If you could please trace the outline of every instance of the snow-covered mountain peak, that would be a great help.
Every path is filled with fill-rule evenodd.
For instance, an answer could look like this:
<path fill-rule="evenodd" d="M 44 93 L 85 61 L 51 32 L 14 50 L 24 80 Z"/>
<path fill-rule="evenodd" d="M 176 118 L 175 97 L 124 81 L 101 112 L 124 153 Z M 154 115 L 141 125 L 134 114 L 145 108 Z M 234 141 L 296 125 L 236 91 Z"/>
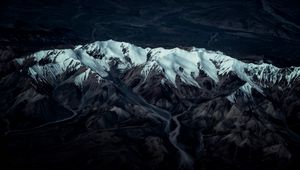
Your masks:
<path fill-rule="evenodd" d="M 15 60 L 22 65 L 25 60 L 32 58 L 37 62 L 28 69 L 30 75 L 36 80 L 42 78 L 55 84 L 57 77 L 67 71 L 74 70 L 72 71 L 84 70 L 74 77 L 74 82 L 79 85 L 88 78 L 90 74 L 96 74 L 99 80 L 108 76 L 112 66 L 117 66 L 116 68 L 122 72 L 124 72 L 134 67 L 138 66 L 142 68 L 140 74 L 146 79 L 151 71 L 155 71 L 163 74 L 164 78 L 170 82 L 176 87 L 176 77 L 178 76 L 184 83 L 201 88 L 196 79 L 202 71 L 216 83 L 218 83 L 219 79 L 230 74 L 235 74 L 242 80 L 247 82 L 247 86 L 254 88 L 263 93 L 263 89 L 276 85 L 283 88 L 287 87 L 300 76 L 300 67 L 278 68 L 270 64 L 261 64 L 245 63 L 224 54 L 218 51 L 216 52 L 194 47 L 188 50 L 177 48 L 170 49 L 158 48 L 141 48 L 129 43 L 119 42 L 112 40 L 100 41 L 85 45 L 77 45 L 74 49 L 52 50 L 41 51 L 37 52 L 32 55 Z"/>

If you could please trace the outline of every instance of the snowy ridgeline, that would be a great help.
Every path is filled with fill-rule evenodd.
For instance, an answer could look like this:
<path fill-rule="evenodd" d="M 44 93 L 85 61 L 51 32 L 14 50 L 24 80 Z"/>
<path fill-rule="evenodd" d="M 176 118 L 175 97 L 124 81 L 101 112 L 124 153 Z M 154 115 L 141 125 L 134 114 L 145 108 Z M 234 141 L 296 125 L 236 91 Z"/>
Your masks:
<path fill-rule="evenodd" d="M 74 49 L 52 50 L 41 51 L 37 52 L 32 55 L 17 59 L 15 60 L 21 65 L 27 60 L 33 58 L 37 63 L 29 68 L 28 72 L 34 80 L 45 79 L 50 83 L 54 83 L 57 76 L 71 70 L 83 70 L 73 78 L 76 85 L 81 86 L 84 81 L 88 79 L 91 74 L 97 75 L 98 81 L 108 76 L 112 63 L 117 63 L 117 68 L 121 71 L 125 71 L 135 66 L 140 66 L 142 69 L 141 74 L 146 79 L 150 71 L 156 71 L 163 74 L 165 78 L 164 81 L 170 81 L 176 87 L 175 79 L 177 75 L 187 84 L 201 88 L 195 79 L 202 71 L 217 83 L 222 76 L 230 75 L 229 73 L 236 75 L 247 83 L 239 89 L 247 94 L 251 93 L 251 89 L 254 88 L 263 94 L 263 89 L 276 85 L 281 88 L 290 87 L 293 82 L 300 76 L 300 67 L 278 68 L 270 64 L 258 64 L 246 63 L 225 55 L 220 52 L 209 51 L 202 48 L 192 48 L 188 51 L 180 48 L 169 49 L 159 48 L 142 48 L 128 43 L 110 40 L 106 41 L 98 41 L 84 46 L 80 45 Z"/>

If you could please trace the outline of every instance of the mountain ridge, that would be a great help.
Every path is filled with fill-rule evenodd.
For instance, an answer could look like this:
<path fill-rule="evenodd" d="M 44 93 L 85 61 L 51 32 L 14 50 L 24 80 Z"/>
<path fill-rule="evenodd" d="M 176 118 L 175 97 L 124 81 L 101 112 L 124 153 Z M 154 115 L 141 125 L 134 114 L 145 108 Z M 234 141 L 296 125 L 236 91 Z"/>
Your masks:
<path fill-rule="evenodd" d="M 188 51 L 177 48 L 172 49 L 156 48 L 152 49 L 148 48 L 143 48 L 127 43 L 109 40 L 107 41 L 99 41 L 83 46 L 79 45 L 73 49 L 59 50 L 48 50 L 35 53 L 31 56 L 38 64 L 28 68 L 31 75 L 35 80 L 37 75 L 47 77 L 44 72 L 47 71 L 54 75 L 59 74 L 70 68 L 79 69 L 82 65 L 86 71 L 75 78 L 76 84 L 81 84 L 91 73 L 97 73 L 100 79 L 107 76 L 110 69 L 110 62 L 116 62 L 117 68 L 122 72 L 137 66 L 142 67 L 141 75 L 146 79 L 150 71 L 163 72 L 165 80 L 169 81 L 176 87 L 175 79 L 178 75 L 181 80 L 187 84 L 201 88 L 195 79 L 199 74 L 202 71 L 212 79 L 216 84 L 219 80 L 219 76 L 223 76 L 231 72 L 236 75 L 242 80 L 248 83 L 251 87 L 263 93 L 263 88 L 267 88 L 276 85 L 282 88 L 289 86 L 300 76 L 300 67 L 295 67 L 279 68 L 270 64 L 263 63 L 259 64 L 247 63 L 238 60 L 228 56 L 219 51 L 215 52 L 193 47 Z M 49 68 L 46 63 L 43 65 L 39 64 L 46 58 L 51 62 L 50 66 L 55 68 Z M 15 59 L 21 66 L 25 58 Z"/>

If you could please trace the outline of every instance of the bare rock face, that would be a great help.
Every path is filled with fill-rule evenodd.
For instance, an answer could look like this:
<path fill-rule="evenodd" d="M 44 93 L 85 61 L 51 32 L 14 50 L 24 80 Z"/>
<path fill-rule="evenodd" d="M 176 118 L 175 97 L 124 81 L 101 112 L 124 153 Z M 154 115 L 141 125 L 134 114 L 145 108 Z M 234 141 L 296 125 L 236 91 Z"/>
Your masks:
<path fill-rule="evenodd" d="M 179 49 L 143 48 L 127 43 L 109 40 L 80 46 L 70 49 L 40 51 L 33 54 L 15 59 L 6 67 L 11 67 L 11 72 L 4 72 L 0 82 L 1 106 L 0 124 L 1 140 L 1 154 L 5 165 L 11 169 L 24 167 L 32 169 L 99 169 L 164 169 L 168 168 L 191 169 L 290 169 L 298 165 L 300 144 L 299 129 L 300 109 L 300 72 L 298 67 L 278 68 L 270 64 L 257 64 L 245 63 L 218 52 L 208 51 L 204 49 L 192 48 L 188 50 Z"/>

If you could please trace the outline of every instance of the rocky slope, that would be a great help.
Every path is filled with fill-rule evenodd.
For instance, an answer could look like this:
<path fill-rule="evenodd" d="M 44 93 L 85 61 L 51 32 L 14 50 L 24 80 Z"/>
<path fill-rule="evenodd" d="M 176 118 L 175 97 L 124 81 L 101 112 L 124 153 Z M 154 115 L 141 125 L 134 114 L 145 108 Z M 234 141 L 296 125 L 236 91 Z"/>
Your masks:
<path fill-rule="evenodd" d="M 96 169 L 100 167 L 107 169 L 163 169 L 167 168 L 192 169 L 264 169 L 268 168 L 279 169 L 289 169 L 298 166 L 300 141 L 299 130 L 300 98 L 300 67 L 279 68 L 267 63 L 245 63 L 222 53 L 193 47 L 186 49 L 143 48 L 127 43 L 108 40 L 77 46 L 72 49 L 60 49 L 40 51 L 28 56 L 21 56 L 12 63 L 14 70 L 4 75 L 1 79 L 1 138 L 1 148 L 5 165 L 11 168 L 52 169 L 62 168 L 85 169 Z"/>

